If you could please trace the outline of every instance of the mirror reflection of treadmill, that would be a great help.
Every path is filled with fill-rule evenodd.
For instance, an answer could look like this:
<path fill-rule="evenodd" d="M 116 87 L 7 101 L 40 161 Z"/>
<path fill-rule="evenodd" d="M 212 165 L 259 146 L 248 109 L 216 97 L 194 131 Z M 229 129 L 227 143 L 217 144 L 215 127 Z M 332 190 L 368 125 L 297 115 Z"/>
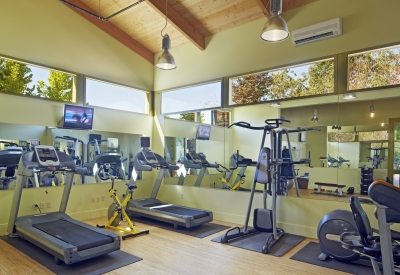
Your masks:
<path fill-rule="evenodd" d="M 149 150 L 150 142 L 150 137 L 141 137 L 140 142 L 142 149 L 134 158 L 135 171 L 150 171 L 154 168 L 160 168 L 150 198 L 131 200 L 129 203 L 129 211 L 136 216 L 140 216 L 173 224 L 176 229 L 179 226 L 190 228 L 212 221 L 213 215 L 211 211 L 165 203 L 156 198 L 162 182 L 165 169 L 176 170 L 180 168 L 176 165 L 168 164 L 162 156 Z M 153 161 L 155 157 L 156 162 Z"/>

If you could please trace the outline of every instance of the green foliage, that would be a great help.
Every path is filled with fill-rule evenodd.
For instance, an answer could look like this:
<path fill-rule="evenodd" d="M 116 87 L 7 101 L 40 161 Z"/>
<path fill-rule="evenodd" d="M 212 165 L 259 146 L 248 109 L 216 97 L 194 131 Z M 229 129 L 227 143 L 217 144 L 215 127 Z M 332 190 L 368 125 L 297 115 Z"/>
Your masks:
<path fill-rule="evenodd" d="M 184 113 L 179 115 L 179 119 L 183 120 L 192 121 L 194 122 L 195 120 L 195 113 Z M 204 121 L 204 114 L 201 114 L 200 117 L 200 121 L 198 122 L 203 123 Z"/>
<path fill-rule="evenodd" d="M 72 93 L 73 79 L 72 75 L 56 71 L 50 70 L 50 75 L 48 79 L 48 85 L 43 80 L 39 80 L 37 85 L 33 85 L 32 89 L 27 86 L 32 82 L 33 73 L 31 69 L 26 64 L 6 59 L 0 59 L 0 92 L 5 92 L 51 99 L 69 102 L 72 102 Z"/>
<path fill-rule="evenodd" d="M 38 81 L 37 94 L 41 97 L 46 98 L 63 101 L 72 102 L 72 90 L 73 80 L 72 75 L 56 71 L 51 70 L 50 75 L 48 79 L 48 85 L 43 82 L 42 80 Z"/>
<path fill-rule="evenodd" d="M 351 56 L 349 58 L 349 66 L 348 85 L 349 90 L 353 90 L 360 89 L 400 84 L 400 48 L 396 48 L 394 49 L 387 49 Z"/>
<path fill-rule="evenodd" d="M 20 94 L 25 95 L 32 95 L 35 88 L 35 86 L 29 89 L 28 85 L 32 80 L 32 76 L 31 69 L 25 64 L 5 59 L 0 59 L 0 92 L 4 92 Z"/>
<path fill-rule="evenodd" d="M 333 60 L 329 60 L 311 64 L 308 68 L 308 71 L 298 76 L 293 69 L 286 69 L 278 71 L 255 74 L 233 79 L 232 84 L 232 101 L 237 104 L 243 104 L 297 97 L 322 94 L 333 93 L 334 85 L 334 64 Z"/>

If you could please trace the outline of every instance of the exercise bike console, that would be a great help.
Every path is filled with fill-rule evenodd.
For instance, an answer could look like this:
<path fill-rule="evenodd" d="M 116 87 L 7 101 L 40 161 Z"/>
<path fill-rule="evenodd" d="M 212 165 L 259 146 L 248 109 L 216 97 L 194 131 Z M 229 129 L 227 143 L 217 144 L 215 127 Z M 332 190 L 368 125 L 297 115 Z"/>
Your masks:
<path fill-rule="evenodd" d="M 48 167 L 49 166 L 58 166 L 60 165 L 60 161 L 57 155 L 55 148 L 52 146 L 45 146 L 39 145 L 34 148 L 38 162 L 42 166 Z"/>

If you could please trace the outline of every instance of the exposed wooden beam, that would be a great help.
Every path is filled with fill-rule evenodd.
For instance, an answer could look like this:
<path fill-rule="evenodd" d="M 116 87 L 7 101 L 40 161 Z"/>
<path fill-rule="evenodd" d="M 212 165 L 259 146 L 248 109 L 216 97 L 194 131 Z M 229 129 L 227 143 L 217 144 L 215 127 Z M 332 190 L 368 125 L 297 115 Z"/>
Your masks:
<path fill-rule="evenodd" d="M 269 12 L 269 10 L 270 0 L 254 0 L 260 8 L 264 15 L 269 19 L 271 16 Z"/>
<path fill-rule="evenodd" d="M 65 4 L 62 4 L 67 6 L 95 25 L 102 30 L 136 53 L 143 57 L 145 59 L 152 64 L 154 64 L 154 55 L 152 52 L 137 41 L 108 21 L 103 21 L 88 14 L 70 6 Z M 69 0 L 67 1 L 82 8 L 93 13 L 97 14 L 97 12 L 93 10 L 88 6 L 78 0 Z"/>
<path fill-rule="evenodd" d="M 168 3 L 168 21 L 189 40 L 201 50 L 205 50 L 205 37 L 194 27 L 176 11 Z M 165 0 L 146 0 L 146 3 L 161 15 L 165 16 L 165 8 L 166 10 Z"/>

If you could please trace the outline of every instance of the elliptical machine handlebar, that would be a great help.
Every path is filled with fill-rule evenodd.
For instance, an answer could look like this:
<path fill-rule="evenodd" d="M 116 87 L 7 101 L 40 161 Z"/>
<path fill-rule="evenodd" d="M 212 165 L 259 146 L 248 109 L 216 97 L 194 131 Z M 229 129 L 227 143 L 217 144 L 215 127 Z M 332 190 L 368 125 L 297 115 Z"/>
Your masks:
<path fill-rule="evenodd" d="M 230 170 L 224 166 L 216 162 L 214 163 L 218 165 L 219 166 L 215 168 L 218 172 L 223 173 L 230 172 Z M 222 170 L 219 169 L 222 168 Z"/>

